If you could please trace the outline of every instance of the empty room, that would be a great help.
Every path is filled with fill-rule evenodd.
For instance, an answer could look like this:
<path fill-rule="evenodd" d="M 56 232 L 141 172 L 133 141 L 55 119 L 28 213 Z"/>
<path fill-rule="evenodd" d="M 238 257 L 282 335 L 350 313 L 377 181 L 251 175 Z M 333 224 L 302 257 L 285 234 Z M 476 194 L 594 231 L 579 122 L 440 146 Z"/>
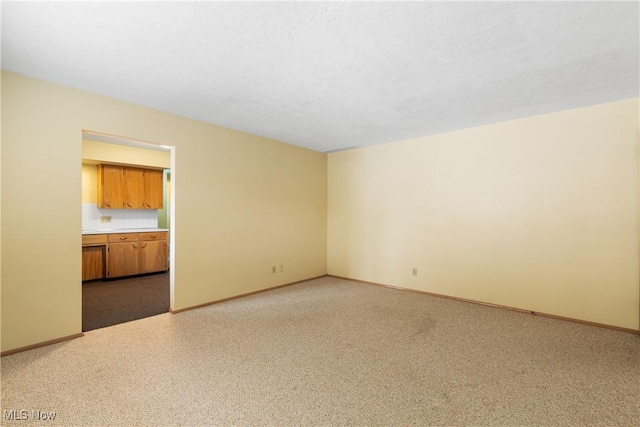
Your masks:
<path fill-rule="evenodd" d="M 469 426 L 640 426 L 640 3 L 625 2 L 1 2 L 0 282 L 1 295 L 1 425 L 118 426 L 364 425 Z M 111 321 L 110 310 L 129 314 Z"/>

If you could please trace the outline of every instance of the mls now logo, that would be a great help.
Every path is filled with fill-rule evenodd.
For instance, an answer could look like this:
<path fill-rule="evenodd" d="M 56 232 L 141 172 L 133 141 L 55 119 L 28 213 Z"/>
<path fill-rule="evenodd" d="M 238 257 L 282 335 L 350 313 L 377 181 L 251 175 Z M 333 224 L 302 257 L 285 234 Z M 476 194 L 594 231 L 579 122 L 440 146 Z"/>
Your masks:
<path fill-rule="evenodd" d="M 32 419 L 39 421 L 45 421 L 54 420 L 56 416 L 56 412 L 48 412 L 37 410 L 33 410 L 31 416 L 32 414 Z"/>
<path fill-rule="evenodd" d="M 17 421 L 26 420 L 30 417 L 28 411 L 24 410 L 17 410 L 13 409 L 15 410 L 4 410 L 3 413 L 3 418 L 6 420 Z"/>
<path fill-rule="evenodd" d="M 11 410 L 3 410 L 3 419 L 10 421 L 22 421 L 30 419 L 30 418 L 37 421 L 45 421 L 54 420 L 56 417 L 56 412 L 47 412 L 38 410 L 34 410 L 30 413 L 26 410 L 20 410 L 15 409 Z"/>

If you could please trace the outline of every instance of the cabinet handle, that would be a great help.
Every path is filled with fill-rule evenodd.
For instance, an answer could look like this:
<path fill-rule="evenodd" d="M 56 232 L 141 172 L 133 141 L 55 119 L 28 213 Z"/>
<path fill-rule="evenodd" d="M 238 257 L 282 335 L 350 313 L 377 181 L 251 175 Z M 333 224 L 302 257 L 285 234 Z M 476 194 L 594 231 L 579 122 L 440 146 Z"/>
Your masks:
<path fill-rule="evenodd" d="M 154 239 L 158 237 L 154 235 L 153 235 L 149 237 L 152 239 Z"/>
<path fill-rule="evenodd" d="M 120 240 L 127 240 L 127 237 L 120 237 Z"/>
<path fill-rule="evenodd" d="M 144 244 L 140 247 L 142 248 L 146 248 L 147 244 Z"/>
<path fill-rule="evenodd" d="M 126 203 L 128 207 L 132 207 L 133 206 L 128 203 L 130 202 L 128 202 Z"/>
<path fill-rule="evenodd" d="M 136 249 L 137 249 L 137 246 L 134 244 L 132 244 L 133 248 Z"/>
<path fill-rule="evenodd" d="M 111 207 L 110 203 L 106 202 L 104 202 L 104 205 L 108 207 Z"/>

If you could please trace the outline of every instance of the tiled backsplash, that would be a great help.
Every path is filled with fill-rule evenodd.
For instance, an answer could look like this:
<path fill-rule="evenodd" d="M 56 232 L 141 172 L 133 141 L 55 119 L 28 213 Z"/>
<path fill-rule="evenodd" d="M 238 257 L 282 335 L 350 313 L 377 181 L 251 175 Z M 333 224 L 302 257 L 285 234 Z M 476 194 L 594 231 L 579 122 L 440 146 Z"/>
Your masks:
<path fill-rule="evenodd" d="M 95 203 L 82 203 L 82 230 L 109 230 L 133 228 L 157 228 L 158 224 L 158 211 L 153 209 L 149 210 L 137 209 L 99 209 Z M 107 223 L 101 222 L 101 216 L 111 216 L 111 222 Z"/>

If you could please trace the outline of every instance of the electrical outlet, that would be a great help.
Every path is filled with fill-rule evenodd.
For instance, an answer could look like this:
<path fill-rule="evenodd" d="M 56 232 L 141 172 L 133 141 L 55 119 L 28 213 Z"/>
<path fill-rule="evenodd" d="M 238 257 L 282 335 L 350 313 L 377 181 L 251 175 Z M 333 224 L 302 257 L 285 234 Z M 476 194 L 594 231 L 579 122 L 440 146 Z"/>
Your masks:
<path fill-rule="evenodd" d="M 418 270 L 417 268 L 413 268 L 412 271 L 413 276 L 417 276 L 418 274 Z"/>
<path fill-rule="evenodd" d="M 101 216 L 100 218 L 100 222 L 103 223 L 111 223 L 111 216 Z"/>
<path fill-rule="evenodd" d="M 276 266 L 274 266 L 276 265 L 272 266 L 272 274 L 275 273 L 276 273 Z"/>
<path fill-rule="evenodd" d="M 281 274 L 284 270 L 284 267 L 285 266 L 281 265 L 279 267 L 279 271 Z"/>

